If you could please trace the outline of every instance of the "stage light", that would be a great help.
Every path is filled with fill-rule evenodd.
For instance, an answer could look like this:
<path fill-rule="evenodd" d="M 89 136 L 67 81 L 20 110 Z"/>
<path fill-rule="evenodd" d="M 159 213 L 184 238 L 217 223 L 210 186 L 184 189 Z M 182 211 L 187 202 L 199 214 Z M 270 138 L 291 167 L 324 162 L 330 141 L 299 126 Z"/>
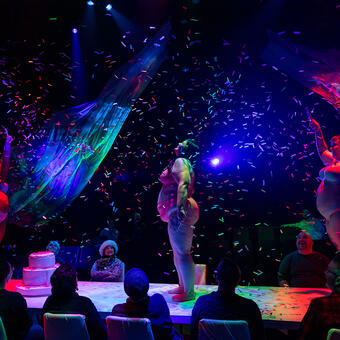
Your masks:
<path fill-rule="evenodd" d="M 220 164 L 220 159 L 218 158 L 214 158 L 211 160 L 211 164 L 214 166 L 216 166 Z"/>
<path fill-rule="evenodd" d="M 87 5 L 90 6 L 94 6 L 94 2 L 90 0 L 91 1 L 87 1 Z"/>
<path fill-rule="evenodd" d="M 78 30 L 75 28 L 72 29 L 73 34 L 77 34 Z"/>
<path fill-rule="evenodd" d="M 106 10 L 109 11 L 112 9 L 112 5 L 110 4 L 109 3 L 106 7 Z"/>

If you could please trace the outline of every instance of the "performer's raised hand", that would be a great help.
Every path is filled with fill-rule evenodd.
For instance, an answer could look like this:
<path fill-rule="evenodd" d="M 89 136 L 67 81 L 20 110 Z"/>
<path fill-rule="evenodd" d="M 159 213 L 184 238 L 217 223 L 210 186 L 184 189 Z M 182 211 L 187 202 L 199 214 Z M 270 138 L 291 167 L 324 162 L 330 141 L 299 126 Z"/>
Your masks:
<path fill-rule="evenodd" d="M 11 144 L 12 141 L 14 140 L 13 137 L 8 134 L 8 132 L 7 128 L 3 127 L 5 138 L 6 143 Z"/>

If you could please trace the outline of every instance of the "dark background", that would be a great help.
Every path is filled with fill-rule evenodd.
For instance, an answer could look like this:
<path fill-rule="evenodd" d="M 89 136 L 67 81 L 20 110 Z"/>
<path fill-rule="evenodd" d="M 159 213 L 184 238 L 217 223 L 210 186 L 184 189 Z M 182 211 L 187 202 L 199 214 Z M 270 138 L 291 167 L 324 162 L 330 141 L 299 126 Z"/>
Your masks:
<path fill-rule="evenodd" d="M 127 269 L 137 266 L 145 269 L 153 282 L 173 282 L 175 278 L 165 224 L 157 217 L 156 202 L 160 186 L 158 176 L 167 163 L 177 142 L 188 136 L 197 140 L 201 149 L 195 167 L 196 175 L 195 198 L 200 206 L 201 215 L 195 231 L 193 252 L 195 263 L 208 263 L 208 282 L 212 282 L 212 273 L 219 258 L 227 254 L 234 256 L 242 266 L 244 284 L 275 285 L 275 274 L 282 256 L 293 249 L 297 230 L 280 228 L 281 224 L 301 221 L 303 209 L 309 209 L 315 217 L 321 217 L 315 207 L 315 194 L 318 184 L 317 176 L 322 164 L 317 155 L 312 134 L 308 130 L 304 106 L 314 107 L 315 117 L 323 126 L 326 140 L 339 132 L 339 114 L 330 104 L 283 73 L 265 64 L 259 57 L 267 42 L 267 30 L 272 31 L 301 44 L 320 50 L 339 49 L 339 2 L 324 0 L 303 1 L 259 0 L 210 1 L 122 0 L 111 3 L 127 20 L 118 22 L 105 11 L 105 1 L 97 1 L 94 7 L 88 8 L 85 1 L 65 1 L 35 0 L 15 1 L 5 0 L 0 3 L 0 97 L 1 121 L 15 137 L 14 146 L 39 130 L 54 112 L 95 98 L 114 71 L 143 47 L 145 38 L 149 37 L 169 18 L 173 26 L 168 48 L 169 58 L 163 64 L 127 119 L 111 150 L 85 189 L 62 216 L 45 226 L 24 228 L 10 224 L 1 248 L 18 266 L 26 261 L 29 252 L 44 249 L 49 240 L 56 239 L 64 246 L 93 246 L 98 240 L 98 232 L 111 223 L 119 230 L 119 257 L 126 263 Z M 79 65 L 72 65 L 72 27 L 77 27 L 86 78 L 81 88 L 75 86 L 72 75 Z M 334 250 L 327 239 L 316 242 L 316 248 L 331 256 Z M 224 157 L 221 166 L 212 168 L 209 161 L 216 156 Z M 136 211 L 141 215 L 141 223 L 133 222 Z M 92 252 L 87 259 L 90 264 L 96 259 Z"/>

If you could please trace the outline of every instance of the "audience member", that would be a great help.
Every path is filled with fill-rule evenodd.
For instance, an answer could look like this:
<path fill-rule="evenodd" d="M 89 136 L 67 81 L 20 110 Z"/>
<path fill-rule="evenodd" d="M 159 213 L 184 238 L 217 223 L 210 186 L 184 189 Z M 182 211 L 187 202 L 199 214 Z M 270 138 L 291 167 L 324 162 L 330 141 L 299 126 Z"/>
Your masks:
<path fill-rule="evenodd" d="M 180 339 L 182 338 L 173 327 L 168 306 L 163 296 L 157 293 L 151 296 L 147 295 L 149 288 L 149 281 L 145 273 L 141 270 L 137 268 L 133 268 L 126 274 L 124 282 L 124 290 L 129 297 L 127 298 L 126 303 L 115 305 L 112 310 L 112 315 L 126 317 L 132 317 L 147 318 L 150 320 L 155 340 Z"/>
<path fill-rule="evenodd" d="M 299 332 L 298 340 L 326 340 L 329 329 L 334 328 L 340 328 L 340 254 L 337 254 L 329 264 L 326 272 L 327 286 L 333 291 L 329 296 L 316 298 L 312 300 L 306 314 L 301 322 Z"/>
<path fill-rule="evenodd" d="M 20 340 L 25 338 L 32 324 L 28 314 L 26 301 L 25 300 L 20 293 L 7 291 L 5 288 L 6 283 L 11 279 L 13 269 L 9 262 L 4 260 L 0 260 L 0 315 L 2 319 L 7 335 L 8 340 Z"/>
<path fill-rule="evenodd" d="M 91 276 L 92 280 L 96 281 L 100 281 L 119 282 L 123 281 L 124 275 L 125 265 L 121 260 L 116 257 L 118 251 L 118 247 L 116 242 L 112 240 L 107 240 L 101 244 L 99 251 L 101 258 L 96 261 L 93 265 L 91 269 Z"/>
<path fill-rule="evenodd" d="M 326 256 L 313 250 L 313 240 L 306 232 L 300 232 L 297 237 L 296 244 L 297 250 L 287 255 L 281 262 L 278 273 L 279 286 L 305 287 L 314 288 L 312 287 L 323 288 L 326 286 L 326 280 L 324 272 L 327 267 L 329 260 Z"/>
<path fill-rule="evenodd" d="M 55 255 L 56 263 L 63 264 L 65 264 L 64 263 L 63 259 L 59 256 L 58 256 L 60 249 L 60 245 L 58 241 L 50 241 L 46 247 L 46 251 L 50 251 L 54 253 Z"/>
<path fill-rule="evenodd" d="M 245 320 L 248 324 L 251 337 L 252 340 L 261 340 L 265 338 L 264 328 L 261 317 L 261 313 L 256 303 L 252 300 L 241 297 L 235 293 L 235 287 L 239 284 L 241 277 L 240 267 L 231 260 L 227 258 L 223 258 L 218 265 L 216 273 L 216 277 L 218 285 L 218 291 L 206 295 L 200 296 L 197 300 L 192 311 L 191 322 L 191 339 L 198 340 L 198 327 L 200 319 L 235 320 Z"/>
<path fill-rule="evenodd" d="M 77 292 L 77 274 L 75 269 L 69 264 L 63 264 L 58 268 L 57 268 L 51 277 L 52 295 L 48 297 L 44 304 L 42 314 L 48 313 L 46 312 L 60 314 L 66 313 L 75 314 L 83 314 L 86 318 L 86 323 L 90 336 L 90 340 L 105 340 L 107 337 L 106 329 L 104 323 L 101 319 L 99 314 L 96 308 L 92 302 L 88 297 L 79 296 Z"/>

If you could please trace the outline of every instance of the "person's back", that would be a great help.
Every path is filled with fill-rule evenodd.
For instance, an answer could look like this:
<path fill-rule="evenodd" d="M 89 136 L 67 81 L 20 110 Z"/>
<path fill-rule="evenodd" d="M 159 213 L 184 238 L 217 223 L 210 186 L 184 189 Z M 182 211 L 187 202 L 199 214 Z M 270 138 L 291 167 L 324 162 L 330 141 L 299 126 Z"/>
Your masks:
<path fill-rule="evenodd" d="M 325 277 L 324 272 L 327 267 L 329 260 L 326 256 L 318 252 L 314 251 L 310 254 L 305 255 L 301 254 L 297 251 L 294 251 L 286 256 L 281 262 L 278 274 L 279 282 L 283 280 L 288 281 L 290 287 L 322 288 L 326 287 L 326 281 Z"/>
<path fill-rule="evenodd" d="M 332 291 L 331 295 L 318 298 L 312 300 L 306 314 L 300 324 L 299 329 L 299 340 L 326 340 L 329 329 L 334 328 L 340 328 L 340 254 L 337 254 L 329 264 L 325 273 L 326 275 L 327 285 Z"/>
<path fill-rule="evenodd" d="M 147 296 L 144 300 L 135 302 L 131 299 L 127 299 L 126 303 L 116 305 L 113 307 L 111 315 L 126 317 L 133 317 L 146 318 L 150 320 L 153 333 L 155 339 L 165 340 L 168 339 L 172 339 L 172 335 L 173 329 L 168 307 L 166 302 L 163 296 L 159 294 L 155 294 L 151 296 Z"/>
<path fill-rule="evenodd" d="M 224 294 L 220 292 L 213 292 L 209 294 L 199 297 L 195 304 L 192 313 L 192 322 L 191 326 L 192 330 L 191 334 L 193 339 L 197 339 L 197 333 L 199 320 L 204 319 L 227 320 L 243 320 L 247 321 L 252 340 L 259 339 L 263 339 L 263 329 L 261 315 L 258 307 L 254 301 L 242 297 L 236 294 Z"/>
<path fill-rule="evenodd" d="M 96 308 L 92 302 L 88 297 L 80 296 L 76 293 L 77 286 L 76 271 L 70 264 L 63 264 L 54 272 L 51 278 L 52 291 L 52 295 L 47 298 L 43 306 L 42 315 L 48 312 L 50 313 L 63 314 L 84 314 L 87 327 L 91 340 L 97 339 L 100 340 L 105 340 L 107 336 L 106 329 L 104 323 L 101 319 L 99 314 Z"/>
<path fill-rule="evenodd" d="M 0 315 L 2 319 L 4 325 L 8 340 L 19 340 L 24 339 L 28 332 L 32 324 L 28 314 L 26 300 L 18 293 L 14 292 L 10 292 L 4 289 L 5 285 L 11 277 L 12 273 L 12 269 L 10 265 L 7 261 L 0 260 Z"/>
<path fill-rule="evenodd" d="M 265 339 L 264 329 L 261 316 L 261 313 L 257 305 L 254 301 L 247 299 L 235 294 L 235 289 L 240 280 L 241 275 L 239 267 L 229 259 L 223 258 L 219 264 L 217 271 L 218 291 L 199 297 L 196 302 L 192 311 L 191 324 L 191 339 L 196 340 L 198 337 L 198 331 L 199 321 L 202 319 L 229 320 L 245 320 L 248 324 L 251 337 L 252 340 L 261 340 Z"/>
<path fill-rule="evenodd" d="M 124 304 L 118 304 L 113 307 L 111 315 L 126 317 L 148 318 L 150 320 L 153 333 L 155 340 L 160 340 L 181 339 L 181 336 L 177 333 L 173 327 L 168 306 L 164 298 L 161 294 L 155 294 L 151 296 L 146 295 L 149 289 L 149 282 L 147 277 L 143 271 L 134 267 L 126 274 L 124 282 L 124 290 L 129 297 Z"/>

